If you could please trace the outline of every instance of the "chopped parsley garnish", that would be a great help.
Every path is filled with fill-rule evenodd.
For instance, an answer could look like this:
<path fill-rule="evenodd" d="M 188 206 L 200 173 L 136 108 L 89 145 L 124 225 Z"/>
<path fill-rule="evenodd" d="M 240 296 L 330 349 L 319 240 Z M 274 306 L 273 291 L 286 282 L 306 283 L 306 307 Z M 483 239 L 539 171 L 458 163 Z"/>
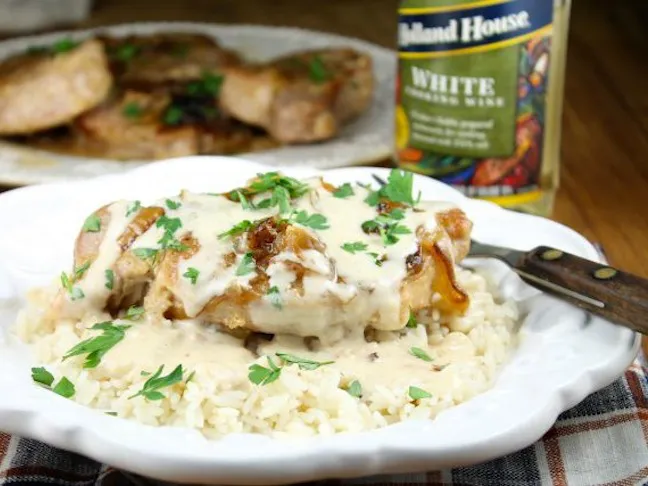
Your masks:
<path fill-rule="evenodd" d="M 211 96 L 215 97 L 218 96 L 223 80 L 223 76 L 216 75 L 206 72 L 202 74 L 201 80 L 189 83 L 186 89 L 186 93 L 193 96 Z"/>
<path fill-rule="evenodd" d="M 123 62 L 127 62 L 139 54 L 140 49 L 137 45 L 131 44 L 126 43 L 113 50 L 111 54 L 113 58 Z"/>
<path fill-rule="evenodd" d="M 32 380 L 37 383 L 41 384 L 48 387 L 51 386 L 54 380 L 54 376 L 47 370 L 43 367 L 31 368 Z"/>
<path fill-rule="evenodd" d="M 127 118 L 132 119 L 136 119 L 142 116 L 144 111 L 141 105 L 136 102 L 130 102 L 123 106 L 122 115 Z"/>
<path fill-rule="evenodd" d="M 74 346 L 63 356 L 63 361 L 71 357 L 85 354 L 86 356 L 83 366 L 85 368 L 95 368 L 100 362 L 104 355 L 125 337 L 125 331 L 131 326 L 115 326 L 111 321 L 107 321 L 93 325 L 91 330 L 99 330 L 104 331 L 99 335 L 85 340 Z"/>
<path fill-rule="evenodd" d="M 247 252 L 243 257 L 240 263 L 235 272 L 236 276 L 243 276 L 251 273 L 255 271 L 256 267 L 256 263 L 251 252 Z"/>
<path fill-rule="evenodd" d="M 105 287 L 109 290 L 113 290 L 114 284 L 114 274 L 113 270 L 109 269 L 105 269 Z"/>
<path fill-rule="evenodd" d="M 151 248 L 138 248 L 133 250 L 133 254 L 140 259 L 145 261 L 149 261 L 150 263 L 154 263 L 158 255 L 159 250 Z"/>
<path fill-rule="evenodd" d="M 317 83 L 323 83 L 329 79 L 330 75 L 320 56 L 315 55 L 310 61 L 309 66 L 309 76 L 311 80 Z"/>
<path fill-rule="evenodd" d="M 185 381 L 185 384 L 189 383 L 195 376 L 196 373 L 195 370 L 191 372 Z"/>
<path fill-rule="evenodd" d="M 419 400 L 425 398 L 429 398 L 433 396 L 428 392 L 418 387 L 414 386 L 410 386 L 408 390 L 408 395 L 414 400 Z"/>
<path fill-rule="evenodd" d="M 398 235 L 411 234 L 411 230 L 404 225 L 399 223 L 398 221 L 404 219 L 404 213 L 400 210 L 393 210 L 392 212 L 385 214 L 381 214 L 372 220 L 369 220 L 362 223 L 361 228 L 366 233 L 378 233 L 381 237 L 384 245 L 387 246 L 396 244 L 399 240 Z"/>
<path fill-rule="evenodd" d="M 250 210 L 255 209 L 253 205 L 240 190 L 239 190 L 235 192 L 235 193 L 238 198 L 238 200 L 244 210 Z"/>
<path fill-rule="evenodd" d="M 62 286 L 68 293 L 72 301 L 78 300 L 84 298 L 85 296 L 84 292 L 78 287 L 74 287 L 72 281 L 66 273 L 62 272 L 60 277 Z"/>
<path fill-rule="evenodd" d="M 374 262 L 376 266 L 382 267 L 383 263 L 386 259 L 386 255 L 379 255 L 378 253 L 372 252 L 367 252 L 367 256 L 368 255 L 373 258 Z"/>
<path fill-rule="evenodd" d="M 353 242 L 345 243 L 340 247 L 344 250 L 352 254 L 354 254 L 357 252 L 365 251 L 367 248 L 367 244 L 357 241 L 359 242 Z"/>
<path fill-rule="evenodd" d="M 179 209 L 182 205 L 180 202 L 171 200 L 172 199 L 166 199 L 165 203 L 168 209 L 171 210 L 175 210 Z"/>
<path fill-rule="evenodd" d="M 74 269 L 74 275 L 75 281 L 83 276 L 85 273 L 89 268 L 92 262 L 88 261 L 82 265 Z"/>
<path fill-rule="evenodd" d="M 413 175 L 411 172 L 394 169 L 390 172 L 387 183 L 377 191 L 371 191 L 364 201 L 371 206 L 377 206 L 381 198 L 389 199 L 392 202 L 405 204 L 410 206 L 414 206 L 419 203 L 421 196 L 420 191 L 416 200 L 413 196 Z"/>
<path fill-rule="evenodd" d="M 273 190 L 273 194 L 272 196 L 276 202 L 277 207 L 278 206 L 280 214 L 286 214 L 291 212 L 291 200 L 289 191 L 285 187 L 281 186 L 276 186 Z"/>
<path fill-rule="evenodd" d="M 434 361 L 433 360 L 429 355 L 427 352 L 420 348 L 416 347 L 412 347 L 409 351 L 410 354 L 424 361 L 430 362 Z"/>
<path fill-rule="evenodd" d="M 262 366 L 258 364 L 251 364 L 248 369 L 249 370 L 248 377 L 251 382 L 257 385 L 266 385 L 275 381 L 278 379 L 281 373 L 281 368 L 274 363 L 270 357 L 267 357 L 268 364 L 268 368 Z"/>
<path fill-rule="evenodd" d="M 139 320 L 145 312 L 144 308 L 140 306 L 132 306 L 130 307 L 129 307 L 123 319 L 132 320 L 130 321 Z"/>
<path fill-rule="evenodd" d="M 186 57 L 189 51 L 190 47 L 187 43 L 177 43 L 175 44 L 174 44 L 170 51 L 170 52 L 174 57 L 181 58 L 181 59 Z"/>
<path fill-rule="evenodd" d="M 337 198 L 346 198 L 351 196 L 355 194 L 352 187 L 350 183 L 346 183 L 339 187 L 333 192 L 333 196 Z"/>
<path fill-rule="evenodd" d="M 182 109 L 176 106 L 170 105 L 165 111 L 163 115 L 163 122 L 164 124 L 172 126 L 180 124 L 183 118 L 183 113 Z"/>
<path fill-rule="evenodd" d="M 282 300 L 280 292 L 277 286 L 273 286 L 268 289 L 267 294 L 270 301 L 273 306 L 278 309 L 282 309 L 283 303 L 282 305 Z"/>
<path fill-rule="evenodd" d="M 156 222 L 156 226 L 165 230 L 163 236 L 158 242 L 163 250 L 168 250 L 185 251 L 189 248 L 176 239 L 174 235 L 182 226 L 182 221 L 178 218 L 170 218 L 163 214 Z"/>
<path fill-rule="evenodd" d="M 127 217 L 131 216 L 134 213 L 141 209 L 141 202 L 138 200 L 130 204 L 127 209 L 126 216 Z"/>
<path fill-rule="evenodd" d="M 182 276 L 187 279 L 192 283 L 190 284 L 195 285 L 199 276 L 200 272 L 197 269 L 193 267 L 189 267 L 185 273 Z"/>
<path fill-rule="evenodd" d="M 75 386 L 68 378 L 62 377 L 52 389 L 52 385 L 54 382 L 54 378 L 52 374 L 43 367 L 31 368 L 32 380 L 59 395 L 65 398 L 71 398 L 75 393 Z"/>
<path fill-rule="evenodd" d="M 410 309 L 409 317 L 407 322 L 406 327 L 411 328 L 416 328 L 418 325 L 417 319 L 415 313 Z"/>
<path fill-rule="evenodd" d="M 80 43 L 76 41 L 69 38 L 65 38 L 59 40 L 52 44 L 50 48 L 51 52 L 58 54 L 68 52 L 76 48 Z"/>
<path fill-rule="evenodd" d="M 169 387 L 180 382 L 182 382 L 184 373 L 183 366 L 179 365 L 170 373 L 166 376 L 161 376 L 165 365 L 161 365 L 156 371 L 144 384 L 141 390 L 137 393 L 128 398 L 131 399 L 141 395 L 148 400 L 155 401 L 165 398 L 165 395 L 158 390 Z"/>
<path fill-rule="evenodd" d="M 243 220 L 235 225 L 227 231 L 222 233 L 218 235 L 218 238 L 221 239 L 228 237 L 233 237 L 241 234 L 251 229 L 255 225 L 251 221 L 247 220 Z"/>
<path fill-rule="evenodd" d="M 309 191 L 309 186 L 295 178 L 284 176 L 277 172 L 268 172 L 266 173 L 258 173 L 256 179 L 251 182 L 249 186 L 237 189 L 228 193 L 228 197 L 235 201 L 239 200 L 236 194 L 239 192 L 248 197 L 259 194 L 272 191 L 274 197 L 274 188 L 281 187 L 287 190 L 290 198 L 292 199 L 301 197 Z M 263 208 L 271 207 L 278 204 L 275 197 L 261 201 L 257 206 Z"/>
<path fill-rule="evenodd" d="M 111 416 L 115 417 L 118 416 L 117 412 L 110 411 L 106 411 L 108 412 L 105 412 L 105 414 Z"/>
<path fill-rule="evenodd" d="M 357 398 L 361 398 L 362 394 L 362 387 L 359 381 L 355 380 L 354 381 L 350 383 L 346 390 L 351 396 L 353 396 Z"/>
<path fill-rule="evenodd" d="M 276 356 L 283 360 L 285 363 L 292 364 L 297 364 L 301 370 L 306 370 L 311 371 L 317 369 L 322 366 L 334 363 L 334 361 L 328 361 L 320 362 L 304 358 L 301 358 L 290 354 L 277 352 Z"/>
<path fill-rule="evenodd" d="M 95 214 L 93 214 L 86 219 L 82 228 L 83 231 L 88 232 L 99 232 L 101 228 L 101 221 L 100 217 Z"/>
<path fill-rule="evenodd" d="M 310 228 L 318 230 L 323 230 L 329 228 L 328 222 L 326 217 L 321 214 L 317 213 L 310 215 L 305 211 L 302 210 L 295 213 L 291 219 L 297 223 Z"/>
<path fill-rule="evenodd" d="M 156 224 L 157 228 L 164 228 L 164 230 L 169 232 L 174 233 L 182 227 L 182 221 L 178 218 L 170 218 L 165 215 L 163 215 L 157 219 Z"/>

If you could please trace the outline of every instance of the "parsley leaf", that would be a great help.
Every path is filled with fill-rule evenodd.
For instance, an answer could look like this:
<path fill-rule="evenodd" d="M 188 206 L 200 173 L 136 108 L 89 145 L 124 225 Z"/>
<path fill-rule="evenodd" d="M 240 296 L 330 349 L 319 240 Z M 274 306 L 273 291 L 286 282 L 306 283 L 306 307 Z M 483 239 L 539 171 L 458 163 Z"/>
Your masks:
<path fill-rule="evenodd" d="M 129 307 L 123 319 L 132 320 L 130 321 L 139 320 L 145 312 L 144 308 L 140 306 L 132 306 L 130 307 Z"/>
<path fill-rule="evenodd" d="M 318 213 L 316 213 L 308 216 L 307 212 L 302 210 L 295 213 L 294 216 L 294 221 L 299 224 L 313 229 L 320 230 L 328 229 L 329 227 L 328 222 L 326 217 Z"/>
<path fill-rule="evenodd" d="M 62 286 L 66 290 L 70 297 L 72 301 L 78 300 L 84 298 L 85 295 L 81 288 L 73 286 L 72 282 L 66 273 L 62 272 L 60 277 Z"/>
<path fill-rule="evenodd" d="M 273 306 L 278 309 L 282 309 L 282 300 L 280 292 L 277 286 L 273 286 L 268 289 L 267 294 L 270 301 Z"/>
<path fill-rule="evenodd" d="M 413 188 L 413 172 L 401 171 L 395 169 L 390 172 L 387 183 L 381 190 L 382 194 L 393 202 L 399 202 L 407 204 L 411 206 L 415 204 L 415 201 L 412 194 Z"/>
<path fill-rule="evenodd" d="M 111 57 L 123 62 L 127 62 L 139 54 L 140 50 L 140 47 L 136 45 L 127 43 L 120 46 L 111 53 Z"/>
<path fill-rule="evenodd" d="M 215 75 L 208 72 L 204 72 L 200 81 L 196 81 L 189 83 L 186 89 L 187 94 L 194 96 L 218 96 L 223 80 L 223 76 Z"/>
<path fill-rule="evenodd" d="M 240 263 L 235 272 L 235 276 L 243 276 L 253 272 L 256 270 L 256 263 L 251 252 L 247 252 L 243 257 Z"/>
<path fill-rule="evenodd" d="M 63 376 L 56 385 L 52 389 L 51 387 L 54 382 L 54 377 L 50 372 L 43 367 L 31 368 L 32 380 L 37 383 L 66 398 L 71 398 L 75 393 L 75 386 L 70 380 Z"/>
<path fill-rule="evenodd" d="M 244 210 L 250 210 L 254 209 L 254 205 L 246 198 L 246 196 L 239 190 L 234 193 L 236 194 L 241 205 Z"/>
<path fill-rule="evenodd" d="M 82 277 L 89 268 L 92 262 L 88 261 L 79 267 L 75 268 L 74 273 L 74 277 L 75 281 Z"/>
<path fill-rule="evenodd" d="M 362 387 L 359 381 L 357 380 L 352 381 L 346 390 L 351 396 L 358 398 L 362 397 Z"/>
<path fill-rule="evenodd" d="M 285 363 L 292 364 L 297 364 L 301 370 L 314 370 L 322 366 L 334 363 L 334 361 L 330 361 L 320 362 L 304 358 L 301 358 L 290 354 L 277 352 L 276 356 L 283 360 Z"/>
<path fill-rule="evenodd" d="M 333 196 L 337 198 L 346 198 L 351 196 L 355 194 L 352 187 L 350 183 L 346 183 L 339 187 L 333 192 Z"/>
<path fill-rule="evenodd" d="M 406 327 L 411 328 L 416 328 L 418 325 L 417 319 L 415 313 L 410 309 L 409 317 L 407 322 Z"/>
<path fill-rule="evenodd" d="M 434 361 L 433 360 L 429 355 L 427 352 L 420 348 L 416 347 L 412 347 L 409 351 L 410 354 L 424 361 L 430 362 Z"/>
<path fill-rule="evenodd" d="M 281 186 L 276 186 L 273 191 L 273 197 L 279 209 L 279 214 L 286 214 L 291 212 L 290 195 L 289 191 L 285 187 Z"/>
<path fill-rule="evenodd" d="M 247 220 L 243 220 L 235 225 L 227 231 L 224 232 L 218 235 L 218 238 L 221 239 L 228 237 L 232 237 L 244 233 L 252 228 L 255 225 L 251 221 Z"/>
<path fill-rule="evenodd" d="M 410 397 L 414 400 L 419 400 L 425 398 L 429 398 L 433 396 L 428 392 L 418 387 L 414 386 L 410 386 L 408 390 L 408 393 Z"/>
<path fill-rule="evenodd" d="M 199 276 L 200 272 L 196 268 L 192 267 L 189 267 L 185 273 L 184 272 L 183 277 L 187 278 L 191 283 L 193 285 L 195 285 Z"/>
<path fill-rule="evenodd" d="M 171 200 L 172 199 L 166 199 L 165 203 L 168 209 L 171 210 L 175 210 L 179 209 L 182 205 L 180 202 Z"/>
<path fill-rule="evenodd" d="M 109 269 L 105 269 L 105 287 L 109 290 L 113 290 L 114 284 L 114 274 L 113 270 Z"/>
<path fill-rule="evenodd" d="M 73 383 L 66 377 L 62 377 L 56 385 L 52 389 L 53 392 L 65 398 L 70 398 L 74 396 L 75 392 L 75 387 Z"/>
<path fill-rule="evenodd" d="M 271 359 L 270 357 L 267 357 L 269 367 L 267 368 L 255 363 L 249 366 L 248 379 L 254 384 L 263 386 L 276 381 L 280 376 L 281 372 L 281 368 L 276 365 Z"/>
<path fill-rule="evenodd" d="M 68 52 L 76 48 L 80 43 L 69 38 L 65 38 L 59 40 L 52 44 L 51 48 L 50 48 L 53 53 L 63 53 Z"/>
<path fill-rule="evenodd" d="M 43 367 L 35 367 L 31 368 L 31 372 L 32 380 L 37 383 L 44 385 L 48 387 L 51 386 L 54 381 L 54 377 L 48 370 Z"/>
<path fill-rule="evenodd" d="M 95 213 L 86 219 L 82 228 L 83 231 L 88 232 L 99 232 L 101 228 L 101 219 Z"/>
<path fill-rule="evenodd" d="M 316 55 L 311 60 L 309 64 L 309 76 L 311 80 L 317 83 L 323 83 L 329 79 L 330 75 L 320 56 Z"/>
<path fill-rule="evenodd" d="M 127 209 L 126 216 L 127 217 L 131 216 L 134 213 L 141 209 L 141 202 L 138 200 L 130 204 Z"/>
<path fill-rule="evenodd" d="M 184 113 L 182 109 L 176 106 L 170 105 L 164 112 L 162 120 L 164 124 L 171 126 L 179 125 L 183 119 Z"/>
<path fill-rule="evenodd" d="M 95 324 L 91 329 L 104 331 L 99 335 L 85 340 L 74 346 L 63 356 L 63 361 L 71 357 L 81 355 L 87 355 L 83 365 L 84 368 L 96 368 L 104 355 L 117 344 L 124 339 L 126 330 L 131 326 L 115 326 L 111 321 L 106 322 Z"/>
<path fill-rule="evenodd" d="M 176 217 L 177 218 L 170 218 L 165 215 L 163 215 L 157 219 L 156 224 L 157 228 L 164 228 L 166 232 L 174 233 L 182 227 L 182 223 L 180 219 Z"/>
<path fill-rule="evenodd" d="M 341 247 L 342 249 L 352 254 L 354 254 L 357 252 L 361 251 L 365 251 L 367 248 L 367 244 L 357 241 L 358 242 L 354 242 L 344 243 Z"/>
<path fill-rule="evenodd" d="M 136 102 L 130 102 L 123 106 L 122 115 L 127 118 L 132 119 L 137 119 L 141 117 L 144 112 L 143 107 Z"/>
<path fill-rule="evenodd" d="M 150 263 L 154 263 L 157 257 L 159 250 L 151 248 L 138 248 L 133 250 L 134 255 L 142 260 L 146 261 L 150 261 Z"/>
<path fill-rule="evenodd" d="M 183 366 L 180 364 L 170 373 L 166 376 L 161 376 L 165 365 L 161 365 L 156 371 L 144 384 L 141 390 L 136 394 L 128 398 L 131 399 L 138 396 L 142 396 L 149 400 L 154 401 L 163 399 L 166 396 L 158 390 L 171 386 L 182 381 L 184 373 Z"/>

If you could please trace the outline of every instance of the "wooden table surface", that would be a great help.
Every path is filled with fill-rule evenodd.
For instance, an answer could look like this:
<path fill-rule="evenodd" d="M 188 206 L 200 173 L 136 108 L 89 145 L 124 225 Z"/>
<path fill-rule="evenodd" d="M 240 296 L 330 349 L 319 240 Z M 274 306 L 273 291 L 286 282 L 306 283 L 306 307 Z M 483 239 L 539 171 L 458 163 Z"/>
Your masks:
<path fill-rule="evenodd" d="M 570 226 L 603 246 L 612 264 L 648 278 L 648 221 L 648 76 L 648 3 L 641 0 L 583 0 L 574 2 L 569 39 L 565 93 L 561 182 L 553 216 L 555 220 Z M 323 0 L 312 2 L 297 0 L 218 0 L 98 0 L 93 15 L 83 26 L 92 26 L 134 21 L 176 20 L 297 26 L 357 37 L 389 47 L 395 47 L 398 2 L 394 0 Z"/>

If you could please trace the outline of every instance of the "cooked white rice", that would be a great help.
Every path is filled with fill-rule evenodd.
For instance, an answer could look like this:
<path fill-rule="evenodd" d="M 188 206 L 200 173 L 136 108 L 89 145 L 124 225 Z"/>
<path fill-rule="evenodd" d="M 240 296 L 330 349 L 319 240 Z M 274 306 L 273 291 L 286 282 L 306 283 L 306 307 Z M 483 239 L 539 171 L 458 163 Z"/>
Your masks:
<path fill-rule="evenodd" d="M 158 401 L 149 401 L 141 397 L 128 399 L 140 390 L 147 379 L 137 367 L 118 376 L 107 376 L 101 365 L 94 369 L 83 369 L 83 359 L 75 358 L 61 361 L 66 352 L 80 341 L 97 334 L 87 330 L 98 319 L 108 320 L 107 316 L 90 316 L 81 323 L 59 323 L 54 330 L 41 318 L 51 296 L 50 291 L 37 293 L 19 317 L 16 333 L 21 340 L 32 344 L 35 360 L 58 377 L 65 376 L 75 384 L 76 393 L 72 399 L 81 404 L 151 425 L 168 425 L 195 428 L 211 439 L 238 432 L 260 433 L 275 436 L 307 436 L 373 429 L 411 418 L 434 418 L 440 411 L 466 401 L 489 388 L 514 344 L 514 327 L 519 314 L 513 303 L 496 301 L 483 276 L 461 269 L 458 275 L 459 283 L 470 294 L 470 307 L 463 317 L 445 318 L 435 311 L 416 328 L 404 333 L 380 333 L 379 340 L 400 341 L 404 347 L 429 345 L 432 351 L 450 338 L 465 341 L 461 358 L 436 372 L 446 376 L 447 389 L 434 391 L 431 398 L 413 401 L 408 395 L 407 387 L 390 388 L 378 386 L 358 399 L 341 388 L 350 381 L 348 375 L 334 364 L 309 371 L 300 370 L 297 366 L 284 367 L 278 380 L 264 386 L 253 385 L 248 378 L 248 369 L 233 370 L 209 363 L 195 365 L 195 376 L 186 384 L 180 383 L 164 390 L 166 397 Z M 257 362 L 266 367 L 266 357 L 260 357 Z"/>

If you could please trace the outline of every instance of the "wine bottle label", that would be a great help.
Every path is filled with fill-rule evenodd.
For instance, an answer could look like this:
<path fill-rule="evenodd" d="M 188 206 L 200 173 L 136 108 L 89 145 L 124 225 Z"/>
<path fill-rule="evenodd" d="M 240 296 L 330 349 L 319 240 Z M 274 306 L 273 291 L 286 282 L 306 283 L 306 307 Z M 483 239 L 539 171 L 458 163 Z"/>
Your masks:
<path fill-rule="evenodd" d="M 432 176 L 453 186 L 469 196 L 490 199 L 504 205 L 533 200 L 540 196 L 540 178 L 545 126 L 544 122 L 550 62 L 554 0 L 403 0 L 399 12 L 398 40 L 399 46 L 399 70 L 397 83 L 396 130 L 397 157 L 402 168 Z"/>

